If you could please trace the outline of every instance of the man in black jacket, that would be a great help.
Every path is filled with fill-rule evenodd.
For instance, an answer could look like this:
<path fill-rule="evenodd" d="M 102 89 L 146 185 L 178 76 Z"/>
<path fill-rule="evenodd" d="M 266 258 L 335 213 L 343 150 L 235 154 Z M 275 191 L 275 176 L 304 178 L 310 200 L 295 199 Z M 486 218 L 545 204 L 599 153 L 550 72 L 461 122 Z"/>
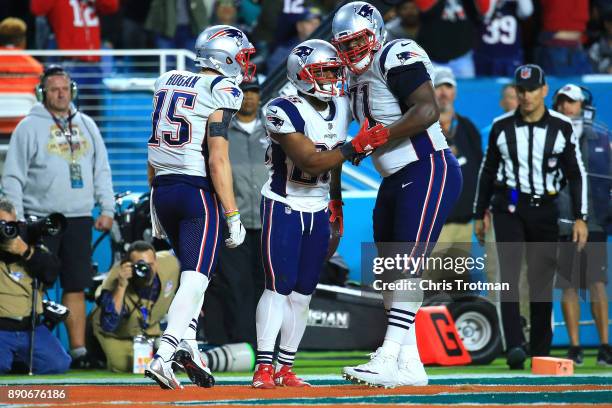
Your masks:
<path fill-rule="evenodd" d="M 42 314 L 42 286 L 52 284 L 57 278 L 60 267 L 60 260 L 41 245 L 30 245 L 20 237 L 10 239 L 0 238 L 0 373 L 5 373 L 11 370 L 13 363 L 30 364 L 29 348 L 32 324 L 33 280 L 37 278 L 40 283 L 36 307 L 37 315 Z M 54 374 L 66 372 L 70 366 L 71 358 L 62 347 L 57 338 L 42 324 L 37 324 L 34 334 L 33 373 L 38 374 Z M 5 223 L 16 221 L 15 209 L 12 203 L 5 199 L 0 199 L 0 224 L 0 228 L 4 228 Z"/>
<path fill-rule="evenodd" d="M 457 85 L 454 74 L 450 68 L 438 67 L 435 74 L 435 89 L 437 102 L 440 110 L 440 123 L 450 148 L 460 164 L 463 178 L 463 186 L 461 194 L 443 228 L 438 243 L 471 243 L 473 230 L 472 225 L 473 212 L 472 207 L 476 189 L 479 168 L 483 157 L 480 134 L 474 124 L 466 117 L 460 115 L 453 109 L 457 93 Z"/>

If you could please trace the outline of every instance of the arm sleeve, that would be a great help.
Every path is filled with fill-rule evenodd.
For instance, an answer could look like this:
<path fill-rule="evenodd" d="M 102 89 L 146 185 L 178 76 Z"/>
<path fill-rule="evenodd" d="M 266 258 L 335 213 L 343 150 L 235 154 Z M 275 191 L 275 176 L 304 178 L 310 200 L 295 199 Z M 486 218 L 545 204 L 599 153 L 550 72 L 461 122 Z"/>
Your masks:
<path fill-rule="evenodd" d="M 58 257 L 42 246 L 35 246 L 31 258 L 25 262 L 25 266 L 28 271 L 46 285 L 52 285 L 56 280 L 60 270 L 60 261 Z"/>
<path fill-rule="evenodd" d="M 213 105 L 216 110 L 221 109 L 228 109 L 234 111 L 238 111 L 241 106 L 243 98 L 243 94 L 242 92 L 234 80 L 226 77 L 217 77 L 211 84 L 211 89 Z"/>
<path fill-rule="evenodd" d="M 31 0 L 30 5 L 30 10 L 34 15 L 39 16 L 43 16 L 48 14 L 51 9 L 55 6 L 56 0 Z"/>
<path fill-rule="evenodd" d="M 488 145 L 486 153 L 482 162 L 479 174 L 474 205 L 474 217 L 477 219 L 483 219 L 486 208 L 488 208 L 493 191 L 495 179 L 501 159 L 501 155 L 497 145 L 497 140 L 499 133 L 496 126 L 493 126 L 490 133 Z"/>
<path fill-rule="evenodd" d="M 120 313 L 116 312 L 112 294 L 109 290 L 102 290 L 98 302 L 100 306 L 100 324 L 103 331 L 110 332 L 114 332 L 118 327 L 122 319 L 127 313 L 127 309 L 124 303 Z"/>
<path fill-rule="evenodd" d="M 100 204 L 102 214 L 112 217 L 114 213 L 114 194 L 112 184 L 112 177 L 106 148 L 98 128 L 94 122 L 88 117 L 83 117 L 83 121 L 88 120 L 87 129 L 94 134 L 91 134 L 94 147 L 94 167 L 93 171 L 94 185 L 94 195 L 96 202 Z"/>
<path fill-rule="evenodd" d="M 15 207 L 18 219 L 24 217 L 23 198 L 23 192 L 27 179 L 29 162 L 34 150 L 32 144 L 31 138 L 26 128 L 26 124 L 22 121 L 16 128 L 11 137 L 2 176 L 2 187 L 6 196 Z"/>
<path fill-rule="evenodd" d="M 423 83 L 431 80 L 427 71 L 423 63 L 420 61 L 409 65 L 392 67 L 388 72 L 387 77 L 387 84 L 392 93 L 399 101 L 403 101 Z"/>
<path fill-rule="evenodd" d="M 277 98 L 265 107 L 265 127 L 268 132 L 277 134 L 300 133 L 304 133 L 304 129 L 305 123 L 296 106 L 288 100 L 283 98 Z"/>
<path fill-rule="evenodd" d="M 566 141 L 565 148 L 561 154 L 560 159 L 560 166 L 568 182 L 570 194 L 573 205 L 573 214 L 575 219 L 579 219 L 588 214 L 587 176 L 578 144 L 578 137 L 573 130 L 571 124 L 567 123 L 561 131 Z"/>

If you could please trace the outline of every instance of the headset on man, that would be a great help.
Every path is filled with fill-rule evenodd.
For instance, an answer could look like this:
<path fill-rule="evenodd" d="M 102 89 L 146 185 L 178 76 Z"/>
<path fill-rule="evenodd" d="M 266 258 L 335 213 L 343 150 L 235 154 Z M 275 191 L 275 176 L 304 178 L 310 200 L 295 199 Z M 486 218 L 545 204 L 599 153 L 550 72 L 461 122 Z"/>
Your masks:
<path fill-rule="evenodd" d="M 67 71 L 62 67 L 58 65 L 51 65 L 46 68 L 41 76 L 39 84 L 35 88 L 35 92 L 36 98 L 39 102 L 44 103 L 46 95 L 46 83 L 49 77 L 57 75 L 62 75 L 66 77 L 70 80 L 70 86 L 71 100 L 73 101 L 77 98 L 78 90 L 77 85 L 75 81 L 73 81 Z"/>

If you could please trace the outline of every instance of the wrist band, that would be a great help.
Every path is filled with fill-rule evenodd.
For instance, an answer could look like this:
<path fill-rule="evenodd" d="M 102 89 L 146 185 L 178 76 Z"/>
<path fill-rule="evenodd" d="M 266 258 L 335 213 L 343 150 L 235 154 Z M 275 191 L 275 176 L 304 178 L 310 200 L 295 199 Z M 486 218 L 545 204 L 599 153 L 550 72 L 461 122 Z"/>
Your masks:
<path fill-rule="evenodd" d="M 237 209 L 235 210 L 225 211 L 224 215 L 225 215 L 226 218 L 229 218 L 233 216 L 238 215 L 240 214 L 238 210 Z"/>

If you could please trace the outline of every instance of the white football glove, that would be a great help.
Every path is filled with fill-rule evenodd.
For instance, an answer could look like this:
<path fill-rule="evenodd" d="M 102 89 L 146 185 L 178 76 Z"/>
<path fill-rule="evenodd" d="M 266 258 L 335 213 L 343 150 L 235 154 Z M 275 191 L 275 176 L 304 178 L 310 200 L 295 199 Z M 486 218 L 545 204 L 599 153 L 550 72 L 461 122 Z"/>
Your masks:
<path fill-rule="evenodd" d="M 246 231 L 243 225 L 240 220 L 240 214 L 238 213 L 225 218 L 228 226 L 229 233 L 229 237 L 225 241 L 227 248 L 234 248 L 242 244 L 245 238 Z"/>

